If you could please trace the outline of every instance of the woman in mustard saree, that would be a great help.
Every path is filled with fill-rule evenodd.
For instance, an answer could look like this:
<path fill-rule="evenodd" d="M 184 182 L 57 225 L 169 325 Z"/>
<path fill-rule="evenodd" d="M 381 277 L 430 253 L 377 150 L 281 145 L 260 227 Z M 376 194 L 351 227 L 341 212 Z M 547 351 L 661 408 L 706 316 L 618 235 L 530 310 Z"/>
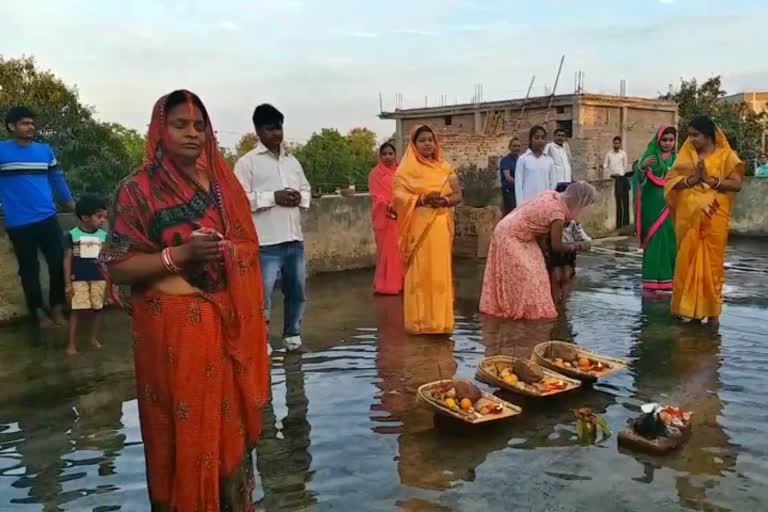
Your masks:
<path fill-rule="evenodd" d="M 393 203 L 397 214 L 399 246 L 405 272 L 404 293 L 404 318 L 406 331 L 411 334 L 450 334 L 454 327 L 454 316 L 453 312 L 454 294 L 452 278 L 452 249 L 454 228 L 453 209 L 460 201 L 462 196 L 458 179 L 452 167 L 442 159 L 439 145 L 432 129 L 427 126 L 419 126 L 414 131 L 402 161 L 395 174 L 393 182 Z"/>
<path fill-rule="evenodd" d="M 688 138 L 681 148 L 674 165 L 667 176 L 664 188 L 664 194 L 672 212 L 678 249 L 673 287 L 672 313 L 686 320 L 707 320 L 712 329 L 718 329 L 722 304 L 722 290 L 724 282 L 724 260 L 732 208 L 736 194 L 741 190 L 745 168 L 743 163 L 731 148 L 726 137 L 709 117 L 699 116 L 691 120 L 688 127 Z"/>

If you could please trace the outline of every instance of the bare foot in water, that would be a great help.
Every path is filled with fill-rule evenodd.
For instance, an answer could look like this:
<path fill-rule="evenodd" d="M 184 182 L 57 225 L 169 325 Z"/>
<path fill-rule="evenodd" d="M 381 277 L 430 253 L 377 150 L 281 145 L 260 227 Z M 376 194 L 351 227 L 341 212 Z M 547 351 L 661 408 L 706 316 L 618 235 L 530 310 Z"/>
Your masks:
<path fill-rule="evenodd" d="M 95 338 L 92 338 L 90 342 L 92 347 L 95 349 L 100 349 L 103 347 L 101 343 Z"/>
<path fill-rule="evenodd" d="M 59 327 L 64 326 L 68 323 L 63 313 L 62 306 L 58 305 L 52 308 L 51 315 L 52 320 L 54 325 Z"/>
<path fill-rule="evenodd" d="M 76 356 L 79 354 L 75 346 L 68 346 L 65 353 L 67 354 L 65 355 L 72 357 L 72 356 Z"/>
<path fill-rule="evenodd" d="M 710 329 L 714 332 L 718 332 L 719 331 L 720 323 L 719 318 L 710 318 L 708 321 L 708 325 Z"/>

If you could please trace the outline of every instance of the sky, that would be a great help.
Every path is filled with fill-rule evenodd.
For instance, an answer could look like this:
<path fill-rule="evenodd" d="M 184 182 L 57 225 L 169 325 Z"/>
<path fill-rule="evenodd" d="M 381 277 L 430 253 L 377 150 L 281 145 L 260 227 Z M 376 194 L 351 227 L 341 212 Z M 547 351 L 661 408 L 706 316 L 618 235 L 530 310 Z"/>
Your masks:
<path fill-rule="evenodd" d="M 380 92 L 385 110 L 393 110 L 398 92 L 404 108 L 439 104 L 443 96 L 449 103 L 470 101 L 476 84 L 482 84 L 484 101 L 523 97 L 533 74 L 535 79 L 532 95 L 542 95 L 553 86 L 561 54 L 566 58 L 557 93 L 573 93 L 575 71 L 584 71 L 586 92 L 616 94 L 623 78 L 628 96 L 654 96 L 685 78 L 722 75 L 728 93 L 768 89 L 768 3 L 763 0 L 526 0 L 390 0 L 386 2 L 334 0 L 220 0 L 214 1 L 116 0 L 35 0 L 33 9 L 20 2 L 0 1 L 0 55 L 7 58 L 33 55 L 38 64 L 78 88 L 82 102 L 95 107 L 97 118 L 145 131 L 155 99 L 173 89 L 188 88 L 202 96 L 223 145 L 233 146 L 241 134 L 251 130 L 250 116 L 255 105 L 270 101 L 286 114 L 286 138 L 300 143 L 325 126 L 345 131 L 361 125 L 373 129 L 382 140 L 394 132 L 394 122 L 378 120 Z"/>

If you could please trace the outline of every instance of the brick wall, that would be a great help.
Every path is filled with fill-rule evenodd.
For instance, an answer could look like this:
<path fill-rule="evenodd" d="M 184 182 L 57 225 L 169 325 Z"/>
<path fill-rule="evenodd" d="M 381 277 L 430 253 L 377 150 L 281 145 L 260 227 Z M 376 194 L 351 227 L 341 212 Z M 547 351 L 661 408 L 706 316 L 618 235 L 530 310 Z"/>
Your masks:
<path fill-rule="evenodd" d="M 445 158 L 456 166 L 472 164 L 482 167 L 486 166 L 490 156 L 502 157 L 506 152 L 509 139 L 516 133 L 526 147 L 528 130 L 534 125 L 545 124 L 550 136 L 558 121 L 572 122 L 575 135 L 570 141 L 573 159 L 574 179 L 593 180 L 607 178 L 600 169 L 607 151 L 611 150 L 613 137 L 622 135 L 630 163 L 641 155 L 650 139 L 661 125 L 675 124 L 675 112 L 655 110 L 656 106 L 652 103 L 640 105 L 618 97 L 601 99 L 598 105 L 593 98 L 586 97 L 576 100 L 574 104 L 560 104 L 548 110 L 545 101 L 535 102 L 527 107 L 521 116 L 520 109 L 493 110 L 495 117 L 486 123 L 489 113 L 486 109 L 479 112 L 477 125 L 474 112 L 464 113 L 447 116 L 448 109 L 442 114 L 402 120 L 400 136 L 406 141 L 409 133 L 416 125 L 425 124 L 432 126 L 441 140 Z"/>

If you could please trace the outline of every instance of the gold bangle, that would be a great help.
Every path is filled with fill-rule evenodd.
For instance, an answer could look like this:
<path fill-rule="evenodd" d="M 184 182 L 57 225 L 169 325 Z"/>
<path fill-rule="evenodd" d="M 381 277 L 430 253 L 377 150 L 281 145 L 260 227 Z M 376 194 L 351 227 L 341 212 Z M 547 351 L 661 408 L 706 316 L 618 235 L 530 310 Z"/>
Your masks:
<path fill-rule="evenodd" d="M 716 177 L 716 184 L 712 187 L 714 190 L 718 190 L 721 184 L 721 181 L 719 177 Z"/>
<path fill-rule="evenodd" d="M 684 179 L 684 183 L 686 186 L 686 187 L 690 188 L 692 187 L 689 182 L 690 176 L 689 176 Z"/>

